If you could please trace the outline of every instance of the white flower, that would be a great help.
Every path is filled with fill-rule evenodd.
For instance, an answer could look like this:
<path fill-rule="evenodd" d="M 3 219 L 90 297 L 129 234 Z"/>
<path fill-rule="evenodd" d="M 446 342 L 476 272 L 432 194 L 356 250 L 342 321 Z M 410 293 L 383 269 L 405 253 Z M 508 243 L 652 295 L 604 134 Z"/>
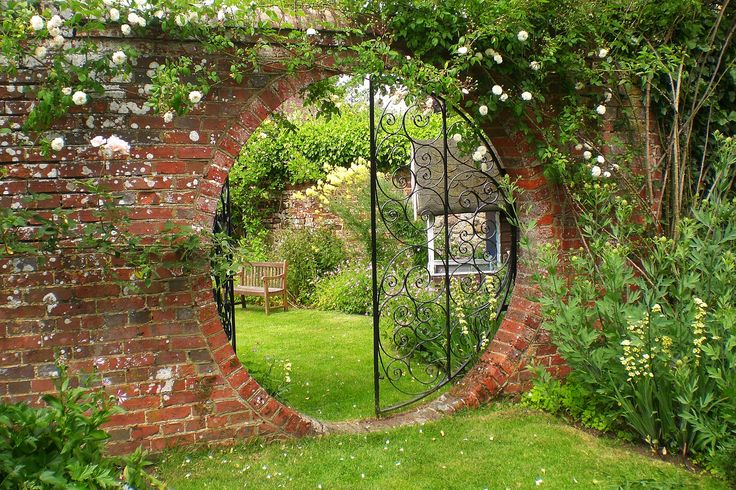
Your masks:
<path fill-rule="evenodd" d="M 65 87 L 63 88 L 62 89 L 62 94 L 67 96 L 72 94 L 72 88 L 70 87 Z"/>
<path fill-rule="evenodd" d="M 474 161 L 479 161 L 483 160 L 484 155 L 477 151 L 473 153 L 472 157 Z"/>
<path fill-rule="evenodd" d="M 172 111 L 169 111 L 164 114 L 163 119 L 165 123 L 169 123 L 173 120 L 174 114 Z"/>
<path fill-rule="evenodd" d="M 601 155 L 600 154 L 597 158 L 597 162 L 601 164 L 603 164 L 605 162 L 605 158 Z"/>
<path fill-rule="evenodd" d="M 109 157 L 114 156 L 122 156 L 130 154 L 130 144 L 115 135 L 111 135 L 107 140 L 107 141 L 104 145 L 103 150 L 104 154 Z"/>
<path fill-rule="evenodd" d="M 470 93 L 468 89 L 467 88 L 463 88 L 462 90 L 461 88 L 461 92 L 466 95 L 468 95 Z"/>
<path fill-rule="evenodd" d="M 527 31 L 523 30 L 520 30 L 517 35 L 517 39 L 522 42 L 525 42 L 528 38 L 529 36 Z"/>
<path fill-rule="evenodd" d="M 597 166 L 593 166 L 591 170 L 591 175 L 596 178 L 600 176 L 602 172 L 600 167 L 596 165 Z"/>
<path fill-rule="evenodd" d="M 580 144 L 575 145 L 575 150 L 578 151 L 582 150 L 583 146 L 583 145 L 579 143 Z"/>
<path fill-rule="evenodd" d="M 458 48 L 458 54 L 463 55 L 464 55 L 468 53 L 468 48 L 465 46 L 461 46 L 463 47 Z"/>
<path fill-rule="evenodd" d="M 603 104 L 597 106 L 596 111 L 599 115 L 604 115 L 606 112 L 606 108 Z"/>
<path fill-rule="evenodd" d="M 488 107 L 485 105 L 481 105 L 479 108 L 479 112 L 482 116 L 486 116 L 488 113 Z"/>
<path fill-rule="evenodd" d="M 63 36 L 61 35 L 55 35 L 57 36 L 53 36 L 49 44 L 53 48 L 58 48 L 62 46 L 64 44 L 65 40 Z"/>
<path fill-rule="evenodd" d="M 610 90 L 606 90 L 605 95 L 605 102 L 609 102 L 612 99 L 613 95 L 611 91 Z"/>
<path fill-rule="evenodd" d="M 477 59 L 482 60 L 483 58 L 483 54 L 479 52 L 478 52 L 474 55 Z"/>
<path fill-rule="evenodd" d="M 187 24 L 188 20 L 187 16 L 183 14 L 177 14 L 175 18 L 175 22 L 178 26 L 182 27 Z"/>
<path fill-rule="evenodd" d="M 586 150 L 585 152 L 584 150 L 583 156 L 585 160 L 588 160 L 592 158 L 592 153 L 590 151 Z"/>
<path fill-rule="evenodd" d="M 526 91 L 521 94 L 521 98 L 525 101 L 529 101 L 532 100 L 532 95 L 530 92 Z"/>
<path fill-rule="evenodd" d="M 503 93 L 499 98 L 499 100 L 503 102 L 507 100 L 508 99 L 508 95 L 507 93 Z"/>
<path fill-rule="evenodd" d="M 63 22 L 62 18 L 58 15 L 54 15 L 48 22 L 47 24 L 49 28 L 56 28 L 60 27 L 63 23 Z"/>
<path fill-rule="evenodd" d="M 49 27 L 48 30 L 49 36 L 53 37 L 57 36 L 61 34 L 61 31 L 59 27 Z"/>
<path fill-rule="evenodd" d="M 479 154 L 483 155 L 487 154 L 488 150 L 485 145 L 480 145 L 476 150 Z"/>
<path fill-rule="evenodd" d="M 130 35 L 131 31 L 131 29 L 130 25 L 126 24 L 122 24 L 121 27 L 121 31 L 125 36 Z"/>
<path fill-rule="evenodd" d="M 604 48 L 601 48 L 598 53 L 598 57 L 602 59 L 602 58 L 606 58 L 609 52 L 609 50 Z"/>
<path fill-rule="evenodd" d="M 603 174 L 603 175 L 605 178 L 609 178 L 611 177 L 611 173 L 609 171 L 605 171 Z"/>
<path fill-rule="evenodd" d="M 38 31 L 44 28 L 44 20 L 41 16 L 37 15 L 34 15 L 30 20 L 30 24 L 33 29 L 33 30 Z"/>
<path fill-rule="evenodd" d="M 493 57 L 494 61 L 498 64 L 502 64 L 503 62 L 503 58 L 500 54 L 496 53 Z"/>
<path fill-rule="evenodd" d="M 576 91 L 577 90 L 582 90 L 584 88 L 584 84 L 581 82 L 577 82 L 574 87 Z"/>
<path fill-rule="evenodd" d="M 85 92 L 81 91 L 77 91 L 73 94 L 72 99 L 75 105 L 83 105 L 87 103 L 88 98 Z"/>
<path fill-rule="evenodd" d="M 124 64 L 127 58 L 126 54 L 122 51 L 116 51 L 112 56 L 112 61 L 115 65 L 119 65 Z"/>
<path fill-rule="evenodd" d="M 461 134 L 457 133 L 455 133 L 452 137 L 452 138 L 455 143 L 459 143 L 462 139 L 462 138 Z"/>
<path fill-rule="evenodd" d="M 310 36 L 314 36 L 318 34 L 318 32 L 316 29 L 312 28 L 308 28 L 306 31 L 306 35 Z"/>
<path fill-rule="evenodd" d="M 494 49 L 490 48 L 487 48 L 485 51 L 485 55 L 491 57 L 497 54 L 497 53 Z"/>
<path fill-rule="evenodd" d="M 64 146 L 64 139 L 61 137 L 57 137 L 52 140 L 50 144 L 51 148 L 55 151 L 60 151 Z"/>
<path fill-rule="evenodd" d="M 541 70 L 541 63 L 537 61 L 533 61 L 531 62 L 530 63 L 530 68 L 534 71 L 538 71 L 540 68 Z"/>
<path fill-rule="evenodd" d="M 47 53 L 47 48 L 43 46 L 37 46 L 35 49 L 34 54 L 36 57 L 41 58 L 45 57 Z"/>
<path fill-rule="evenodd" d="M 154 14 L 155 17 L 159 19 L 163 19 L 164 15 L 165 15 L 163 10 L 157 10 Z"/>
<path fill-rule="evenodd" d="M 91 145 L 96 148 L 101 146 L 107 142 L 107 139 L 103 137 L 98 135 L 93 138 L 90 142 Z"/>
<path fill-rule="evenodd" d="M 492 88 L 492 93 L 495 95 L 500 96 L 503 92 L 503 88 L 499 85 L 494 85 Z"/>
<path fill-rule="evenodd" d="M 201 101 L 202 97 L 202 93 L 199 91 L 194 90 L 196 91 L 191 91 L 188 96 L 188 98 L 191 103 L 196 104 Z"/>

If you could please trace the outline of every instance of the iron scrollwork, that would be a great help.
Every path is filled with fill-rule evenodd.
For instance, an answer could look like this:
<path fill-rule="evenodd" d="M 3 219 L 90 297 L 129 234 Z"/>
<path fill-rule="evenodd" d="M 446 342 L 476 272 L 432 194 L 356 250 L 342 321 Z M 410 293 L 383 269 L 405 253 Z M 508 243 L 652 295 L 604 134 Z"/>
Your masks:
<path fill-rule="evenodd" d="M 371 226 L 373 253 L 374 378 L 376 415 L 380 416 L 414 403 L 437 391 L 465 371 L 490 342 L 506 308 L 514 280 L 516 265 L 516 230 L 512 213 L 498 180 L 503 172 L 494 149 L 464 112 L 449 108 L 443 97 L 435 95 L 415 99 L 408 105 L 379 99 L 372 79 L 370 84 L 371 166 Z"/>
<path fill-rule="evenodd" d="M 236 349 L 235 321 L 234 282 L 232 274 L 226 273 L 224 278 L 218 267 L 213 267 L 213 292 L 223 329 L 234 350 Z M 231 207 L 229 179 L 226 179 L 221 192 L 213 225 L 213 233 L 216 237 L 213 255 L 218 256 L 226 255 L 224 258 L 229 264 L 234 258 L 220 246 L 217 237 L 224 234 L 228 237 L 232 237 Z"/>

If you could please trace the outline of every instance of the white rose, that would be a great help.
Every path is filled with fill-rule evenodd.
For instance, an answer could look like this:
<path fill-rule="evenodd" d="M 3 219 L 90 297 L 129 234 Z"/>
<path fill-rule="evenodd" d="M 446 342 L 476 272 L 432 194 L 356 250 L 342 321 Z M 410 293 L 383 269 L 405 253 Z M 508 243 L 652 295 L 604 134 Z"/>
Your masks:
<path fill-rule="evenodd" d="M 55 35 L 51 40 L 50 45 L 55 48 L 59 48 L 60 47 L 64 44 L 65 40 L 63 36 L 61 35 Z"/>
<path fill-rule="evenodd" d="M 112 56 L 112 61 L 115 65 L 119 65 L 124 64 L 127 58 L 126 54 L 122 51 L 116 51 Z"/>
<path fill-rule="evenodd" d="M 477 59 L 482 60 L 483 58 L 483 54 L 479 52 L 478 52 L 474 55 Z"/>
<path fill-rule="evenodd" d="M 499 100 L 503 102 L 507 100 L 508 99 L 508 95 L 507 93 L 503 93 L 499 98 Z"/>
<path fill-rule="evenodd" d="M 114 8 L 111 8 L 109 12 L 109 17 L 111 21 L 115 22 L 119 20 L 120 18 L 120 13 L 118 9 Z"/>
<path fill-rule="evenodd" d="M 517 35 L 517 39 L 522 42 L 525 42 L 528 38 L 529 36 L 527 31 L 523 30 L 520 30 Z"/>
<path fill-rule="evenodd" d="M 64 146 L 64 139 L 61 137 L 57 137 L 52 140 L 50 145 L 52 150 L 56 151 L 60 151 Z"/>
<path fill-rule="evenodd" d="M 494 61 L 498 64 L 502 64 L 503 62 L 503 58 L 500 54 L 496 53 L 493 57 Z"/>
<path fill-rule="evenodd" d="M 596 165 L 597 166 L 593 166 L 591 170 L 591 175 L 596 178 L 600 176 L 602 172 L 600 167 Z"/>
<path fill-rule="evenodd" d="M 602 59 L 602 58 L 606 58 L 609 52 L 609 50 L 604 48 L 601 48 L 598 53 L 598 57 Z"/>
<path fill-rule="evenodd" d="M 503 92 L 503 88 L 499 85 L 494 85 L 492 88 L 492 93 L 495 95 L 500 96 Z"/>
<path fill-rule="evenodd" d="M 606 112 L 606 108 L 605 106 L 601 104 L 602 105 L 597 106 L 596 111 L 599 115 L 604 115 Z"/>
<path fill-rule="evenodd" d="M 107 140 L 104 146 L 104 153 L 108 156 L 113 156 L 118 155 L 122 156 L 130 154 L 130 144 L 115 135 L 111 135 Z"/>
<path fill-rule="evenodd" d="M 178 26 L 182 27 L 187 24 L 188 20 L 186 16 L 183 14 L 177 14 L 175 18 L 175 22 Z"/>
<path fill-rule="evenodd" d="M 484 155 L 476 151 L 476 152 L 473 153 L 472 157 L 474 161 L 479 161 L 483 160 Z"/>
<path fill-rule="evenodd" d="M 147 0 L 135 0 L 136 5 L 140 8 L 142 8 L 146 6 L 147 4 Z"/>
<path fill-rule="evenodd" d="M 39 58 L 42 58 L 46 56 L 47 52 L 47 48 L 43 46 L 37 46 L 34 51 L 34 55 Z"/>
<path fill-rule="evenodd" d="M 476 150 L 479 154 L 483 155 L 487 154 L 488 150 L 484 145 L 480 145 Z"/>
<path fill-rule="evenodd" d="M 521 98 L 525 101 L 529 101 L 532 100 L 533 97 L 531 93 L 527 91 L 526 91 L 521 94 Z"/>
<path fill-rule="evenodd" d="M 582 150 L 583 146 L 582 144 L 578 144 L 576 145 L 575 146 L 575 150 L 579 151 Z"/>
<path fill-rule="evenodd" d="M 488 107 L 485 105 L 481 105 L 479 108 L 479 112 L 482 116 L 486 116 L 488 113 Z"/>
<path fill-rule="evenodd" d="M 487 48 L 485 51 L 485 55 L 491 57 L 498 53 L 497 52 L 491 48 Z"/>
<path fill-rule="evenodd" d="M 468 53 L 468 48 L 465 46 L 461 46 L 463 47 L 458 48 L 458 54 L 463 55 L 464 55 Z"/>
<path fill-rule="evenodd" d="M 583 156 L 585 160 L 588 160 L 592 158 L 592 153 L 590 151 L 586 150 L 585 152 L 584 150 Z"/>
<path fill-rule="evenodd" d="M 164 114 L 163 119 L 165 123 L 169 123 L 173 120 L 174 114 L 172 111 L 169 111 Z"/>
<path fill-rule="evenodd" d="M 72 99 L 75 105 L 83 105 L 87 103 L 88 98 L 86 93 L 82 91 L 77 91 L 72 95 Z"/>
<path fill-rule="evenodd" d="M 121 31 L 125 36 L 130 35 L 131 31 L 131 29 L 130 25 L 126 24 L 122 24 L 121 27 Z"/>
<path fill-rule="evenodd" d="M 49 27 L 48 30 L 49 36 L 54 37 L 56 36 L 61 35 L 61 31 L 59 27 Z"/>
<path fill-rule="evenodd" d="M 462 135 L 458 133 L 455 133 L 452 137 L 452 138 L 455 143 L 460 143 L 458 142 L 462 141 Z"/>
<path fill-rule="evenodd" d="M 93 138 L 90 142 L 90 144 L 94 147 L 99 147 L 103 145 L 107 142 L 107 139 L 103 137 L 98 135 Z"/>
<path fill-rule="evenodd" d="M 605 178 L 609 178 L 611 177 L 611 173 L 609 171 L 605 171 L 603 174 L 603 175 Z"/>
<path fill-rule="evenodd" d="M 530 64 L 530 68 L 534 71 L 538 71 L 541 67 L 541 63 L 537 61 L 532 61 Z"/>
<path fill-rule="evenodd" d="M 310 36 L 314 36 L 318 34 L 318 32 L 316 29 L 312 28 L 308 28 L 306 31 L 306 35 Z"/>
<path fill-rule="evenodd" d="M 155 17 L 159 19 L 163 19 L 164 15 L 165 15 L 163 10 L 157 10 L 154 14 Z"/>
<path fill-rule="evenodd" d="M 72 94 L 72 88 L 70 87 L 65 87 L 63 88 L 62 89 L 62 94 L 67 96 Z"/>
<path fill-rule="evenodd" d="M 196 104 L 201 101 L 202 97 L 202 93 L 199 91 L 191 91 L 188 96 L 189 101 L 194 104 Z"/>
<path fill-rule="evenodd" d="M 33 30 L 38 31 L 44 28 L 44 20 L 41 16 L 37 15 L 34 15 L 30 20 L 30 24 Z"/>
<path fill-rule="evenodd" d="M 131 24 L 137 24 L 138 22 L 138 15 L 134 12 L 130 12 L 127 17 L 128 22 Z"/>
<path fill-rule="evenodd" d="M 59 15 L 55 15 L 48 21 L 47 25 L 51 28 L 56 28 L 60 27 L 63 23 L 62 19 Z"/>
<path fill-rule="evenodd" d="M 603 164 L 605 162 L 605 158 L 601 155 L 600 154 L 597 158 L 597 162 L 601 164 Z"/>

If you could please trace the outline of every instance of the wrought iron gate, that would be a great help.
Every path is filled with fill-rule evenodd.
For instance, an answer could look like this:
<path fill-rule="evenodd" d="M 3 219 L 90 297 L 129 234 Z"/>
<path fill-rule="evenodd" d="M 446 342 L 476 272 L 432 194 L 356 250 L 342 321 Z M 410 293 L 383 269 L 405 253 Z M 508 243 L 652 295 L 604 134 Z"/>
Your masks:
<path fill-rule="evenodd" d="M 236 349 L 235 318 L 234 281 L 228 267 L 227 272 L 223 272 L 223 267 L 213 267 L 213 292 L 224 331 L 234 350 Z M 228 264 L 232 263 L 233 258 L 229 250 L 223 250 L 220 238 L 232 236 L 231 209 L 229 182 L 229 177 L 223 185 L 214 221 L 213 230 L 215 237 L 215 247 L 213 251 L 213 255 L 224 259 Z"/>
<path fill-rule="evenodd" d="M 372 78 L 370 82 L 371 206 L 375 412 L 380 416 L 416 402 L 439 390 L 463 372 L 487 346 L 497 329 L 508 302 L 516 270 L 516 230 L 514 216 L 498 180 L 503 173 L 494 149 L 464 112 L 452 108 L 438 95 L 415 98 L 408 105 L 378 93 L 383 91 Z"/>

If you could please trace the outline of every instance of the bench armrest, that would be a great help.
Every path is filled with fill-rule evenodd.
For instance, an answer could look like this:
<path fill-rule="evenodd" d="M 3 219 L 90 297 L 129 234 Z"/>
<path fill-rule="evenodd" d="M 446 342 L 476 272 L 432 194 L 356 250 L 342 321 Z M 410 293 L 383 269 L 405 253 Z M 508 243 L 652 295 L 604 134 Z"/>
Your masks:
<path fill-rule="evenodd" d="M 276 279 L 283 279 L 285 276 L 285 274 L 283 273 L 278 275 L 272 276 L 262 276 L 261 280 L 266 281 Z"/>

